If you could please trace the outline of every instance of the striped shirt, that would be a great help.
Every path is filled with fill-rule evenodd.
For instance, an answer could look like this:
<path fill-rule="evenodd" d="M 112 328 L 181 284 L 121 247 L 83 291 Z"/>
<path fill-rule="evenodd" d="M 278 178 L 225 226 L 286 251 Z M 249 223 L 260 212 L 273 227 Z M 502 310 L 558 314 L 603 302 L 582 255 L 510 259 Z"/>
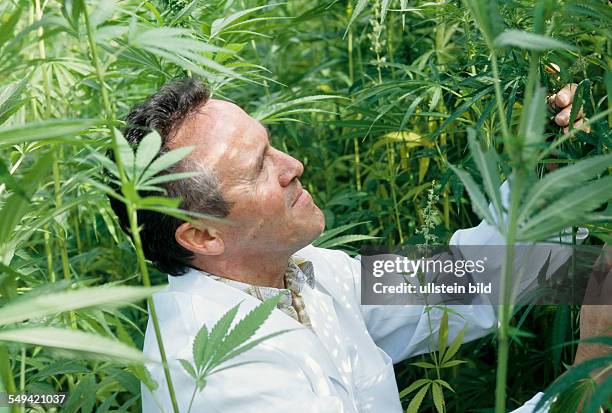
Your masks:
<path fill-rule="evenodd" d="M 312 262 L 304 260 L 294 257 L 289 259 L 287 270 L 284 275 L 284 280 L 285 288 L 277 288 L 254 285 L 206 273 L 213 279 L 234 287 L 262 301 L 276 296 L 280 294 L 282 295 L 276 307 L 306 327 L 312 330 L 310 319 L 306 311 L 305 304 L 301 294 L 302 289 L 305 284 L 312 288 L 314 287 L 314 272 Z"/>

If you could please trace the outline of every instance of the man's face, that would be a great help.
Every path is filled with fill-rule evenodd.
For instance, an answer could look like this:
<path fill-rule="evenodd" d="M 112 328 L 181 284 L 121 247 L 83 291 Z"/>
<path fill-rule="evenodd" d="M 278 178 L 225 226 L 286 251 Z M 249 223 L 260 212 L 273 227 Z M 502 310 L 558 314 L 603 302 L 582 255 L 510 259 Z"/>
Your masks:
<path fill-rule="evenodd" d="M 296 159 L 270 146 L 267 130 L 239 107 L 229 102 L 212 99 L 205 104 L 194 117 L 185 122 L 177 135 L 173 146 L 195 145 L 196 149 L 188 156 L 192 159 L 199 161 L 217 175 L 224 198 L 232 205 L 227 223 L 216 224 L 228 255 L 258 254 L 262 252 L 290 254 L 307 245 L 324 230 L 324 218 L 322 212 L 314 203 L 311 196 L 302 186 L 299 179 L 303 172 L 303 165 Z"/>

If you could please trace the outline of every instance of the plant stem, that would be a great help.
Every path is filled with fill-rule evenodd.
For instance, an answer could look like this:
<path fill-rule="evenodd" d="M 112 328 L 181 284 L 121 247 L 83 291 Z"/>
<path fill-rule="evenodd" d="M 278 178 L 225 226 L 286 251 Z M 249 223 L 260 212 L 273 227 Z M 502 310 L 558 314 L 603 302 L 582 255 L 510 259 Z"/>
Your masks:
<path fill-rule="evenodd" d="M 352 27 L 349 27 L 347 42 L 348 68 L 348 73 L 350 84 L 349 88 L 353 85 L 354 81 L 354 73 L 353 50 L 353 34 Z M 359 146 L 358 137 L 353 137 L 354 155 L 355 173 L 356 187 L 357 191 L 361 191 L 361 173 L 360 150 Z M 347 6 L 347 15 L 349 20 L 352 14 L 352 6 L 350 1 Z"/>
<path fill-rule="evenodd" d="M 19 390 L 21 393 L 25 393 L 25 385 L 26 377 L 25 379 L 26 365 L 26 350 L 25 346 L 22 346 L 21 349 L 20 371 L 20 383 Z M 25 404 L 24 404 L 22 405 L 21 406 L 21 412 L 25 413 Z"/>
<path fill-rule="evenodd" d="M 509 128 L 507 122 L 506 113 L 503 106 L 503 97 L 500 84 L 500 80 L 497 60 L 497 56 L 495 51 L 491 51 L 491 62 L 494 81 L 494 88 L 496 96 L 497 110 L 500 121 L 505 145 L 507 149 L 511 149 L 510 134 Z"/>
<path fill-rule="evenodd" d="M 61 178 L 59 164 L 59 152 L 58 145 L 53 145 L 52 153 L 53 159 L 52 171 L 54 184 L 55 207 L 59 209 L 62 205 L 61 186 Z M 70 280 L 71 274 L 65 238 L 67 234 L 61 226 L 57 225 L 58 229 L 57 233 L 58 239 L 58 244 L 62 266 L 63 275 L 65 280 Z M 51 110 L 52 105 L 50 84 L 46 68 L 42 67 L 42 78 L 45 100 L 43 112 L 46 120 L 51 119 L 52 115 Z M 43 62 L 46 58 L 45 44 L 43 39 L 44 31 L 41 26 L 38 30 L 39 40 L 38 44 L 40 57 Z M 34 2 L 36 17 L 38 21 L 42 21 L 43 15 L 40 0 L 35 0 Z M 70 311 L 68 317 L 72 328 L 76 330 L 76 317 L 74 312 Z"/>
<path fill-rule="evenodd" d="M 122 185 L 128 182 L 123 166 L 117 138 L 114 125 L 115 124 L 114 115 L 106 88 L 101 64 L 97 54 L 97 49 L 94 38 L 93 29 L 90 23 L 86 4 L 84 2 L 83 7 L 83 11 L 92 61 L 94 65 L 101 90 L 106 119 L 112 136 L 112 147 L 120 179 Z M 161 333 L 154 303 L 150 296 L 147 300 L 149 312 L 153 325 L 163 366 L 164 373 L 174 413 L 179 413 L 179 410 L 163 343 Z M 143 282 L 146 287 L 150 287 L 151 284 L 142 247 L 137 220 L 137 212 L 135 206 L 131 202 L 126 205 L 131 233 L 137 255 L 139 267 L 143 278 Z"/>
<path fill-rule="evenodd" d="M 11 367 L 9 360 L 9 353 L 8 349 L 6 345 L 2 344 L 0 347 L 0 379 L 3 383 L 7 393 L 16 393 L 16 387 Z M 16 413 L 18 412 L 18 408 L 16 404 L 11 407 L 11 412 Z"/>
<path fill-rule="evenodd" d="M 512 295 L 512 282 L 513 266 L 515 250 L 516 232 L 522 182 L 522 172 L 514 169 L 513 178 L 510 183 L 511 187 L 511 201 L 507 226 L 506 241 L 506 254 L 503 269 L 503 275 L 501 285 L 499 312 L 500 326 L 498 334 L 498 349 L 496 382 L 495 399 L 495 413 L 505 413 L 506 401 L 506 389 L 507 373 L 509 350 L 509 338 L 508 336 L 512 307 L 510 300 Z M 505 224 L 501 221 L 500 226 Z"/>
<path fill-rule="evenodd" d="M 155 307 L 152 297 L 147 297 L 147 303 L 149 307 L 149 311 L 154 328 L 155 334 L 159 349 L 165 377 L 167 382 L 169 392 L 174 412 L 179 413 L 178 406 L 167 360 Z M 151 284 L 142 246 L 137 219 L 137 211 L 133 204 L 127 204 L 130 226 L 130 230 L 137 254 L 139 268 L 143 277 L 143 284 L 147 287 L 151 287 Z"/>
<path fill-rule="evenodd" d="M 97 54 L 97 49 L 94 38 L 93 29 L 90 23 L 86 4 L 83 4 L 84 8 L 83 13 L 87 31 L 87 36 L 91 54 L 91 59 L 95 69 L 99 84 L 104 106 L 106 120 L 107 120 L 112 139 L 112 148 L 120 179 L 122 183 L 127 181 L 124 169 L 121 160 L 121 156 L 117 141 L 114 124 L 114 115 L 108 94 L 105 84 L 104 77 L 100 61 Z"/>
<path fill-rule="evenodd" d="M 192 408 L 193 401 L 194 401 L 197 389 L 197 383 L 194 387 L 194 390 L 192 394 L 188 408 L 187 413 L 190 413 Z"/>
<path fill-rule="evenodd" d="M 56 279 L 55 272 L 53 266 L 53 257 L 51 249 L 51 243 L 48 226 L 45 226 L 44 231 L 43 229 L 44 246 L 47 264 L 47 268 L 49 280 L 51 283 L 55 283 Z"/>

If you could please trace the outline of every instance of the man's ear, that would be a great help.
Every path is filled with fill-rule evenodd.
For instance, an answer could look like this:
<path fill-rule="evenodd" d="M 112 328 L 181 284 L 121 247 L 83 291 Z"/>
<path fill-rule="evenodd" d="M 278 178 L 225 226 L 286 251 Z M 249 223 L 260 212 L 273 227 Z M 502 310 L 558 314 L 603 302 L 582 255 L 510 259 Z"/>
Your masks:
<path fill-rule="evenodd" d="M 221 239 L 219 231 L 212 227 L 204 225 L 197 227 L 188 222 L 184 222 L 175 230 L 175 238 L 179 245 L 192 252 L 199 255 L 219 255 L 223 253 L 225 248 L 223 240 Z"/>

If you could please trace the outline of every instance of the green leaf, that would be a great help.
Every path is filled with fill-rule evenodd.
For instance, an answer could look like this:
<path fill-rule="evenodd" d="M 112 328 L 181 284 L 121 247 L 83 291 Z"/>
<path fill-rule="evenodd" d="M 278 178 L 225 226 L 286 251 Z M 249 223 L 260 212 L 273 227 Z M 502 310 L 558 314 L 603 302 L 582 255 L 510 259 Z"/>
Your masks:
<path fill-rule="evenodd" d="M 70 397 L 68 397 L 66 403 L 62 408 L 62 413 L 75 413 L 78 411 L 81 413 L 90 413 L 95 402 L 96 394 L 96 382 L 95 375 L 90 374 L 83 377 L 70 393 Z"/>
<path fill-rule="evenodd" d="M 406 411 L 406 413 L 418 413 L 421 404 L 431 384 L 427 384 L 421 388 L 410 402 Z"/>
<path fill-rule="evenodd" d="M 425 385 L 432 382 L 431 381 L 430 379 L 418 379 L 412 383 L 406 388 L 400 392 L 399 397 L 400 395 L 400 399 L 404 397 L 410 393 Z"/>
<path fill-rule="evenodd" d="M 189 364 L 189 361 L 183 359 L 179 359 L 179 362 L 187 373 L 195 380 L 197 380 L 198 376 L 194 368 L 190 362 Z"/>
<path fill-rule="evenodd" d="M 564 391 L 574 384 L 577 381 L 588 377 L 590 372 L 601 367 L 607 366 L 612 363 L 612 356 L 604 356 L 602 357 L 596 357 L 585 361 L 568 369 L 565 373 L 554 381 L 546 390 L 544 394 L 537 404 L 534 410 L 537 411 L 556 395 Z"/>
<path fill-rule="evenodd" d="M 521 115 L 521 130 L 520 134 L 524 139 L 524 144 L 523 153 L 525 159 L 532 159 L 537 150 L 545 139 L 544 133 L 546 121 L 546 115 L 545 88 L 537 86 L 531 100 L 524 108 Z"/>
<path fill-rule="evenodd" d="M 558 395 L 550 406 L 549 413 L 578 412 L 582 401 L 585 397 L 589 397 L 593 392 L 595 386 L 593 380 L 589 378 L 580 380 Z"/>
<path fill-rule="evenodd" d="M 159 176 L 153 178 L 145 182 L 142 182 L 141 185 L 146 185 L 148 186 L 173 181 L 192 178 L 202 175 L 202 172 L 183 172 L 177 173 L 166 174 Z"/>
<path fill-rule="evenodd" d="M 135 176 L 135 158 L 133 150 L 130 144 L 119 130 L 115 128 L 115 136 L 117 140 L 117 145 L 119 150 L 120 160 L 122 164 L 127 177 L 131 181 L 133 181 Z"/>
<path fill-rule="evenodd" d="M 494 40 L 503 29 L 505 27 L 499 11 L 498 0 L 464 0 L 464 3 L 468 8 L 477 26 L 481 31 L 489 48 L 492 48 Z"/>
<path fill-rule="evenodd" d="M 160 172 L 164 171 L 171 166 L 175 164 L 184 158 L 195 149 L 195 146 L 188 146 L 174 149 L 164 154 L 151 163 L 149 167 L 145 171 L 142 175 L 140 181 L 145 182 Z"/>
<path fill-rule="evenodd" d="M 446 347 L 448 334 L 448 312 L 444 311 L 442 317 L 440 321 L 440 326 L 438 336 L 438 341 L 439 361 L 443 358 Z"/>
<path fill-rule="evenodd" d="M 10 39 L 12 39 L 15 35 L 15 30 L 16 26 L 20 19 L 24 4 L 17 3 L 17 6 L 13 12 L 7 17 L 3 15 L 3 20 L 0 26 L 0 48 Z M 8 11 L 5 8 L 4 12 Z"/>
<path fill-rule="evenodd" d="M 476 132 L 472 129 L 468 127 L 468 136 L 470 151 L 477 167 L 479 170 L 482 178 L 485 191 L 492 203 L 497 216 L 497 222 L 503 222 L 502 217 L 503 211 L 500 191 L 499 189 L 501 185 L 498 170 L 499 161 L 494 149 L 490 148 L 485 154 L 476 139 Z"/>
<path fill-rule="evenodd" d="M 0 331 L 0 341 L 5 341 L 71 350 L 95 355 L 108 357 L 115 361 L 143 363 L 147 361 L 146 357 L 138 350 L 128 346 L 120 342 L 93 334 L 74 330 L 68 330 L 52 327 L 39 327 L 37 328 L 23 328 Z"/>
<path fill-rule="evenodd" d="M 195 365 L 198 371 L 203 367 L 204 355 L 206 351 L 209 337 L 207 326 L 204 324 L 197 334 L 194 340 L 192 349 Z"/>
<path fill-rule="evenodd" d="M 254 340 L 252 340 L 245 344 L 237 348 L 224 356 L 224 358 L 217 364 L 222 364 L 255 347 L 261 343 L 274 337 L 294 330 L 290 329 L 287 329 L 285 330 L 280 330 L 273 333 L 268 334 Z M 221 369 L 216 369 L 215 372 L 219 371 Z"/>
<path fill-rule="evenodd" d="M 424 96 L 418 96 L 414 98 L 414 99 L 408 107 L 403 117 L 400 125 L 398 129 L 403 130 L 407 122 L 414 113 L 416 109 L 422 100 L 423 100 Z"/>
<path fill-rule="evenodd" d="M 251 113 L 251 116 L 264 123 L 269 123 L 276 116 L 283 116 L 289 114 L 294 114 L 307 113 L 313 110 L 301 107 L 305 104 L 310 104 L 333 99 L 347 99 L 346 97 L 337 95 L 313 95 L 289 100 L 285 100 L 280 102 L 265 105 L 261 105 L 258 109 Z M 300 107 L 297 109 L 288 110 L 295 107 Z"/>
<path fill-rule="evenodd" d="M 457 168 L 450 164 L 449 166 L 461 180 L 469 194 L 472 202 L 472 210 L 482 219 L 484 219 L 492 225 L 496 223 L 488 207 L 488 204 L 484 196 L 471 176 L 466 172 Z"/>
<path fill-rule="evenodd" d="M 443 364 L 451 360 L 457 352 L 462 344 L 465 331 L 465 328 L 461 329 L 453 341 L 444 355 L 441 362 Z"/>
<path fill-rule="evenodd" d="M 24 91 L 27 84 L 27 78 L 25 78 L 20 81 L 9 84 L 0 88 L 0 126 L 15 113 L 26 101 L 25 99 L 21 99 L 21 96 Z"/>
<path fill-rule="evenodd" d="M 368 0 L 358 0 L 358 1 L 351 15 L 351 17 L 347 26 L 344 36 L 347 34 L 350 27 L 358 16 L 361 14 L 367 5 L 368 4 Z"/>
<path fill-rule="evenodd" d="M 596 388 L 592 395 L 588 400 L 588 403 L 582 413 L 597 413 L 600 406 L 601 408 L 606 407 L 609 409 L 612 405 L 610 399 L 610 395 L 612 395 L 612 375 L 608 375 L 608 377 L 600 384 Z"/>
<path fill-rule="evenodd" d="M 0 148 L 4 148 L 19 144 L 36 141 L 50 141 L 72 143 L 82 143 L 87 141 L 78 139 L 74 136 L 95 125 L 99 121 L 94 119 L 81 119 L 79 120 L 50 120 L 46 121 L 29 123 L 25 125 L 12 126 L 0 128 Z"/>
<path fill-rule="evenodd" d="M 223 18 L 217 19 L 211 24 L 210 40 L 216 37 L 220 34 L 224 32 L 231 25 L 247 15 L 268 7 L 279 5 L 281 3 L 274 3 L 266 5 L 251 8 L 239 11 L 229 15 L 229 16 Z"/>
<path fill-rule="evenodd" d="M 519 229 L 519 235 L 521 240 L 538 240 L 554 235 L 569 226 L 579 224 L 585 215 L 598 207 L 605 202 L 612 199 L 612 174 L 602 178 L 581 186 L 568 194 L 559 198 L 528 221 Z"/>
<path fill-rule="evenodd" d="M 608 108 L 612 108 L 612 71 L 608 70 L 606 70 L 604 78 L 604 82 L 606 87 L 608 102 Z"/>
<path fill-rule="evenodd" d="M 570 113 L 569 124 L 569 130 L 574 129 L 574 122 L 575 122 L 580 109 L 582 108 L 585 100 L 585 96 L 588 94 L 589 88 L 590 83 L 588 79 L 584 79 L 584 80 L 580 82 L 576 89 L 572 103 L 572 108 Z"/>
<path fill-rule="evenodd" d="M 477 102 L 481 100 L 484 96 L 493 91 L 493 86 L 486 86 L 481 89 L 474 95 L 468 100 L 464 100 L 464 102 L 451 113 L 445 120 L 440 127 L 436 130 L 432 136 L 432 140 L 433 139 L 437 138 L 444 130 L 448 126 L 453 122 L 458 119 L 460 115 L 461 115 L 471 108 Z"/>
<path fill-rule="evenodd" d="M 381 6 L 381 19 L 380 21 L 381 25 L 384 23 L 385 19 L 388 9 L 390 1 L 391 0 L 383 0 Z"/>
<path fill-rule="evenodd" d="M 439 379 L 437 379 L 433 381 L 436 383 L 437 383 L 451 391 L 454 392 L 454 390 L 446 381 Z"/>
<path fill-rule="evenodd" d="M 409 363 L 412 365 L 423 368 L 428 369 L 434 369 L 437 367 L 433 364 L 428 362 L 424 362 L 420 361 L 421 362 L 417 362 Z"/>
<path fill-rule="evenodd" d="M 362 221 L 364 222 L 359 222 L 342 225 L 336 228 L 324 231 L 312 244 L 316 246 L 320 246 L 324 242 L 343 232 L 348 230 L 356 226 L 367 223 L 367 221 Z"/>
<path fill-rule="evenodd" d="M 231 325 L 237 314 L 240 304 L 240 303 L 226 312 L 215 324 L 210 332 L 203 358 L 203 365 L 205 369 L 213 358 L 218 350 L 224 337 L 225 337 Z"/>
<path fill-rule="evenodd" d="M 28 298 L 27 295 L 6 305 L 0 309 L 0 325 L 18 323 L 30 319 L 55 315 L 59 313 L 74 310 L 102 306 L 118 306 L 141 300 L 160 290 L 161 287 L 148 288 L 144 287 L 112 286 L 114 287 L 100 286 L 65 292 L 52 293 Z"/>
<path fill-rule="evenodd" d="M 443 393 L 441 386 L 438 383 L 434 382 L 432 384 L 432 393 L 434 404 L 438 413 L 444 413 L 444 409 L 445 405 Z"/>
<path fill-rule="evenodd" d="M 229 68 L 217 63 L 206 55 L 210 56 L 213 52 L 220 52 L 234 55 L 233 51 L 217 47 L 204 42 L 189 37 L 191 33 L 189 30 L 177 28 L 162 27 L 138 31 L 134 30 L 129 33 L 129 44 L 136 48 L 141 49 L 174 63 L 186 70 L 190 70 L 195 73 L 209 78 L 212 74 L 202 69 L 205 68 L 233 77 L 242 78 Z"/>
<path fill-rule="evenodd" d="M 440 367 L 443 368 L 448 368 L 456 366 L 467 362 L 463 360 L 451 360 L 447 362 L 442 364 Z"/>
<path fill-rule="evenodd" d="M 568 305 L 559 305 L 555 311 L 551 335 L 552 349 L 551 347 L 552 359 L 552 366 L 557 376 L 561 365 L 561 360 L 563 347 L 562 346 L 566 340 L 567 332 L 570 326 L 570 313 Z"/>
<path fill-rule="evenodd" d="M 0 182 L 4 184 L 6 188 L 17 193 L 23 197 L 29 199 L 28 195 L 22 189 L 20 184 L 13 176 L 2 159 L 0 159 Z"/>
<path fill-rule="evenodd" d="M 239 346 L 245 343 L 252 337 L 268 318 L 277 305 L 282 295 L 278 295 L 265 301 L 258 305 L 236 324 L 232 330 L 224 337 L 210 363 L 211 368 L 217 365 L 222 361 L 226 361 L 224 357 L 234 350 Z"/>
<path fill-rule="evenodd" d="M 529 50 L 541 51 L 559 49 L 573 50 L 575 48 L 564 42 L 542 35 L 513 29 L 505 31 L 495 38 L 495 46 L 499 48 L 508 46 L 517 47 Z"/>
<path fill-rule="evenodd" d="M 609 346 L 612 346 L 612 336 L 594 336 L 592 337 L 588 337 L 584 339 L 579 340 L 579 342 L 584 343 L 597 344 L 601 344 Z"/>
<path fill-rule="evenodd" d="M 36 162 L 27 173 L 19 182 L 22 191 L 13 193 L 6 201 L 0 211 L 0 255 L 2 255 L 3 245 L 9 241 L 15 228 L 19 223 L 22 217 L 28 212 L 30 205 L 30 199 L 38 187 L 40 181 L 47 178 L 52 166 L 53 160 L 53 154 L 49 152 L 41 155 Z"/>
<path fill-rule="evenodd" d="M 157 131 L 152 131 L 144 137 L 139 144 L 136 152 L 135 165 L 137 171 L 136 176 L 139 177 L 141 172 L 145 170 L 146 168 L 153 160 L 159 152 L 162 142 L 160 135 Z"/>
<path fill-rule="evenodd" d="M 612 162 L 612 153 L 608 154 L 600 155 L 581 160 L 572 165 L 560 168 L 548 174 L 534 185 L 528 193 L 520 215 L 519 222 L 532 215 L 535 209 L 548 204 L 556 196 L 571 188 L 574 188 L 604 172 Z"/>
<path fill-rule="evenodd" d="M 344 235 L 324 242 L 317 245 L 321 248 L 331 248 L 350 243 L 359 241 L 377 239 L 380 237 L 371 236 L 367 235 Z"/>

